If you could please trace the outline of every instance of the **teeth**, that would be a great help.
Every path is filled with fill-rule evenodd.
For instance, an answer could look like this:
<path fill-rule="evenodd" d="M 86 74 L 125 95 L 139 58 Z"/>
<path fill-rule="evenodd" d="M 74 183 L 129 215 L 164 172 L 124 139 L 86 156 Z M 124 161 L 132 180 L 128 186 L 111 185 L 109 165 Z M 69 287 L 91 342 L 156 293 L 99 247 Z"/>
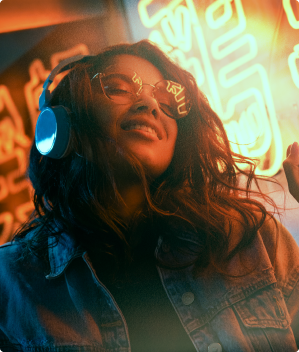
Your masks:
<path fill-rule="evenodd" d="M 126 131 L 135 129 L 140 130 L 142 130 L 157 135 L 154 129 L 151 128 L 145 125 L 144 125 L 134 124 L 136 125 L 127 126 L 125 129 Z"/>

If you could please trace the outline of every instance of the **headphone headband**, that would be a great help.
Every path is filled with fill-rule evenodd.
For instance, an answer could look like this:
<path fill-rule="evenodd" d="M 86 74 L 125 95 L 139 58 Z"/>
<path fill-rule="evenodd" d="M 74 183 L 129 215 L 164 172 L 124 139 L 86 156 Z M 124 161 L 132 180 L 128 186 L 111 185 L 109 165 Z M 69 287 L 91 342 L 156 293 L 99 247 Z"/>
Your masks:
<path fill-rule="evenodd" d="M 49 103 L 52 97 L 52 95 L 48 89 L 54 80 L 55 76 L 59 73 L 66 71 L 69 67 L 70 64 L 76 62 L 80 61 L 81 59 L 86 57 L 88 56 L 82 55 L 76 55 L 78 56 L 68 58 L 64 60 L 61 61 L 51 72 L 47 78 L 43 85 L 43 91 L 39 99 L 39 110 L 41 111 L 44 107 L 48 106 Z"/>
<path fill-rule="evenodd" d="M 69 154 L 70 150 L 69 145 L 70 147 L 71 134 L 70 119 L 72 112 L 67 108 L 63 106 L 49 106 L 53 93 L 50 93 L 49 88 L 56 75 L 70 68 L 70 65 L 83 59 L 90 58 L 90 56 L 82 55 L 76 55 L 78 56 L 68 58 L 60 62 L 51 72 L 43 85 L 43 91 L 39 99 L 39 107 L 40 113 L 36 124 L 35 133 L 35 143 L 37 149 L 42 155 L 57 159 L 65 157 Z"/>

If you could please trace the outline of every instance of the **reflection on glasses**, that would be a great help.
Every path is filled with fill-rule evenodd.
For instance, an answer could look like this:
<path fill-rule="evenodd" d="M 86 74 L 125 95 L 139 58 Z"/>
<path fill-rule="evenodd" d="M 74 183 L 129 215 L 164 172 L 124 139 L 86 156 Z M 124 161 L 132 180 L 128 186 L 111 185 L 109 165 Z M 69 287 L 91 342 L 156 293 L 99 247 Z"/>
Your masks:
<path fill-rule="evenodd" d="M 107 98 L 118 104 L 123 105 L 131 103 L 137 100 L 143 89 L 144 85 L 148 85 L 152 87 L 152 95 L 156 100 L 161 110 L 168 116 L 175 119 L 179 119 L 188 115 L 191 107 L 191 100 L 185 87 L 178 83 L 168 80 L 161 80 L 154 85 L 148 84 L 143 84 L 141 77 L 134 71 L 130 69 L 122 69 L 122 73 L 117 72 L 118 68 L 114 66 L 109 66 L 104 73 L 97 73 L 91 80 L 93 89 L 101 90 Z"/>

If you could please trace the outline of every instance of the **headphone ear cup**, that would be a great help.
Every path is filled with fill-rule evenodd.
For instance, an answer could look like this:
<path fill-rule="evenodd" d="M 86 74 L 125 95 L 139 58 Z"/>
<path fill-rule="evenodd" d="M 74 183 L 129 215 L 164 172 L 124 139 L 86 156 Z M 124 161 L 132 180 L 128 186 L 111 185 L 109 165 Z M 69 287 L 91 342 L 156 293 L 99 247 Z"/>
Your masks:
<path fill-rule="evenodd" d="M 70 119 L 72 112 L 67 108 L 63 106 L 57 106 L 53 107 L 47 107 L 42 110 L 39 116 L 36 124 L 35 133 L 35 142 L 37 150 L 43 155 L 52 158 L 56 159 L 60 159 L 66 157 L 70 152 L 71 129 L 70 124 Z"/>

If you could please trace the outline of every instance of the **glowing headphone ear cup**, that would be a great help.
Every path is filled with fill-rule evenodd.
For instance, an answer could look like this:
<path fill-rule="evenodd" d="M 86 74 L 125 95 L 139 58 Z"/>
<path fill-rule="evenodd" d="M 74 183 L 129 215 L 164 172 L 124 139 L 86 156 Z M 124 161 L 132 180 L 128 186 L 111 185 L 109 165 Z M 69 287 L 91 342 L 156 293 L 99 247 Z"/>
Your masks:
<path fill-rule="evenodd" d="M 71 137 L 70 118 L 71 112 L 68 108 L 61 106 L 54 107 L 48 107 L 42 110 L 39 116 L 36 124 L 35 135 L 35 141 L 36 147 L 41 154 L 55 159 L 59 159 L 65 157 L 69 154 L 70 150 L 70 141 Z"/>

